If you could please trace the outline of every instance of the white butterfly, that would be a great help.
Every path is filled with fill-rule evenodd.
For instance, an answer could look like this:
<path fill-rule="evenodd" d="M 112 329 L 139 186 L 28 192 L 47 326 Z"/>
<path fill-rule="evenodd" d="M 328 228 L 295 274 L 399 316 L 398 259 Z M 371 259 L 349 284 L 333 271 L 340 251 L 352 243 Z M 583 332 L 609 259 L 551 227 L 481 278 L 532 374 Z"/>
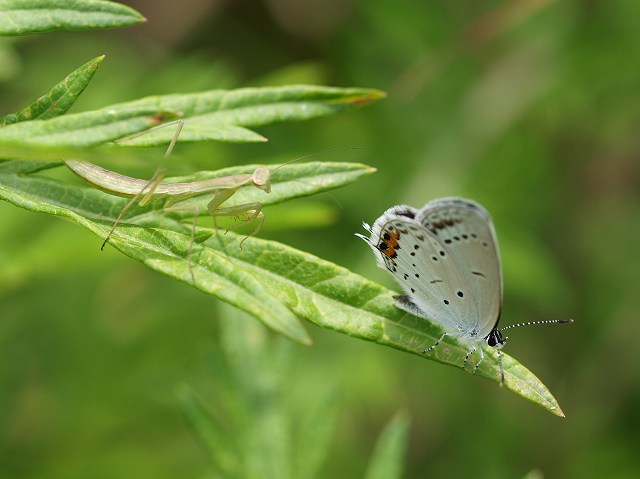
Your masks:
<path fill-rule="evenodd" d="M 484 358 L 483 343 L 498 349 L 502 386 L 504 377 L 500 350 L 506 342 L 497 326 L 501 315 L 503 285 L 500 256 L 494 226 L 489 212 L 475 201 L 459 198 L 445 198 L 431 201 L 420 210 L 404 205 L 394 206 L 383 213 L 371 228 L 366 222 L 363 227 L 371 234 L 368 238 L 360 234 L 355 235 L 366 241 L 376 254 L 378 265 L 392 273 L 406 294 L 393 297 L 397 306 L 414 315 L 432 320 L 446 331 L 425 353 L 430 352 L 447 336 L 451 336 L 469 348 L 463 364 L 465 369 L 469 358 L 477 350 L 480 357 L 473 370 L 474 375 Z M 573 320 L 551 320 L 512 325 L 502 329 L 531 324 L 565 323 Z"/>

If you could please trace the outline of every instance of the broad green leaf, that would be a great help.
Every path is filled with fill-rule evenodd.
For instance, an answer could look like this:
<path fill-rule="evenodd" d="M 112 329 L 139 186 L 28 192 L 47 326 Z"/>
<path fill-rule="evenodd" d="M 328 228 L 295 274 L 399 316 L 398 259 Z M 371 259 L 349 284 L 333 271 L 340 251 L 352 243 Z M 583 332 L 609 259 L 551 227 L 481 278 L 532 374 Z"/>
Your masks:
<path fill-rule="evenodd" d="M 370 461 L 365 479 L 401 479 L 404 467 L 404 462 L 408 437 L 409 421 L 407 417 L 402 413 L 398 413 L 391 420 L 384 429 L 377 440 L 374 452 Z"/>
<path fill-rule="evenodd" d="M 46 94 L 42 96 L 29 105 L 18 112 L 0 118 L 0 126 L 4 126 L 10 124 L 19 122 L 39 119 L 43 120 L 55 117 L 65 113 L 75 102 L 78 97 L 84 90 L 92 78 L 97 69 L 106 56 L 102 55 L 88 62 L 70 74 L 63 80 L 57 84 Z"/>
<path fill-rule="evenodd" d="M 297 316 L 324 328 L 405 351 L 461 369 L 467 349 L 448 337 L 428 357 L 421 353 L 441 336 L 441 330 L 434 324 L 403 312 L 396 308 L 390 291 L 341 267 L 285 245 L 252 237 L 239 246 L 243 236 L 219 231 L 205 242 L 194 245 L 191 259 L 198 289 L 213 295 L 257 317 L 273 328 L 299 341 L 308 341 L 308 336 L 295 327 Z M 114 218 L 118 214 L 126 200 L 101 193 L 93 188 L 73 187 L 45 178 L 25 174 L 45 167 L 50 164 L 14 161 L 6 163 L 0 172 L 0 196 L 17 205 L 35 211 L 45 212 L 71 219 L 104 238 Z M 169 217 L 154 209 L 145 218 L 134 212 L 136 221 L 140 224 L 144 221 L 145 227 L 131 224 L 131 219 L 118 227 L 110 243 L 125 254 L 142 262 L 157 271 L 185 282 L 190 283 L 187 255 L 190 242 L 190 226 L 182 223 L 169 223 Z M 514 359 L 504 353 L 505 387 L 560 416 L 564 415 L 555 399 L 539 379 Z M 476 375 L 500 382 L 500 370 L 495 350 L 486 347 L 485 358 Z M 253 188 L 246 188 L 247 199 L 268 203 L 268 194 Z M 290 184 L 294 197 L 293 185 L 314 188 L 310 177 Z M 358 176 L 371 172 L 371 168 L 363 167 Z"/>
<path fill-rule="evenodd" d="M 22 35 L 57 30 L 86 30 L 124 27 L 144 22 L 145 18 L 130 7 L 110 1 L 96 0 L 0 0 L 0 35 Z"/>

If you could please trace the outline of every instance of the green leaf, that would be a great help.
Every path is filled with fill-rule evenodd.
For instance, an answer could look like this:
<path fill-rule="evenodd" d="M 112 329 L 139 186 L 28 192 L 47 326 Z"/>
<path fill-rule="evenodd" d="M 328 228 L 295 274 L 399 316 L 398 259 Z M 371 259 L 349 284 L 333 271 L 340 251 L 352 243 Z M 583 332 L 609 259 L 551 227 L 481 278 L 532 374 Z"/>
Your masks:
<path fill-rule="evenodd" d="M 109 108 L 83 113 L 60 116 L 49 120 L 38 120 L 15 123 L 0 128 L 0 147 L 5 147 L 9 151 L 19 152 L 22 148 L 32 146 L 37 148 L 52 147 L 57 148 L 94 146 L 146 130 L 163 122 L 178 116 L 175 111 L 160 110 L 152 107 L 133 107 L 114 110 Z M 19 155 L 18 158 L 30 157 Z"/>
<path fill-rule="evenodd" d="M 88 30 L 124 27 L 144 22 L 145 18 L 130 7 L 110 1 L 96 0 L 0 0 L 0 35 L 8 36 L 13 35 L 22 35 L 57 30 Z"/>
<path fill-rule="evenodd" d="M 233 90 L 215 90 L 189 94 L 154 96 L 130 102 L 112 105 L 99 110 L 62 116 L 48 120 L 16 123 L 0 128 L 0 155 L 6 158 L 58 160 L 64 156 L 52 155 L 48 148 L 59 149 L 74 147 L 85 147 L 99 145 L 105 142 L 125 139 L 124 144 L 134 146 L 151 146 L 165 144 L 171 141 L 175 133 L 174 128 L 159 128 L 141 135 L 131 136 L 167 120 L 180 116 L 185 122 L 178 141 L 215 140 L 233 142 L 248 142 L 265 141 L 264 137 L 246 128 L 279 122 L 304 120 L 338 113 L 383 98 L 385 93 L 376 90 L 352 88 L 336 88 L 312 86 L 287 86 L 268 88 L 249 88 Z M 85 157 L 80 153 L 74 157 Z"/>
<path fill-rule="evenodd" d="M 467 349 L 448 337 L 428 357 L 421 353 L 441 336 L 441 330 L 433 323 L 403 312 L 396 307 L 392 298 L 393 292 L 334 264 L 282 244 L 253 237 L 247 239 L 240 248 L 243 236 L 219 231 L 205 242 L 193 245 L 191 261 L 196 278 L 196 287 L 255 316 L 271 327 L 298 341 L 309 342 L 308 336 L 295 320 L 300 317 L 320 327 L 405 351 L 461 369 Z M 108 195 L 91 188 L 64 185 L 51 179 L 26 174 L 52 166 L 47 163 L 8 161 L 0 170 L 0 196 L 18 206 L 71 219 L 104 238 L 113 220 L 127 200 Z M 118 227 L 110 243 L 125 254 L 142 262 L 157 271 L 187 283 L 191 282 L 187 257 L 191 235 L 191 225 L 179 223 L 157 209 L 142 216 L 140 210 L 132 208 L 132 217 Z M 504 353 L 505 387 L 560 416 L 564 415 L 555 399 L 539 379 L 514 359 Z M 273 197 L 279 201 L 302 194 L 295 188 L 308 188 L 307 195 L 318 187 L 324 190 L 329 185 L 312 177 L 285 183 L 282 197 L 274 180 Z M 485 348 L 485 358 L 476 375 L 500 382 L 500 369 L 494 348 Z M 269 204 L 269 195 L 254 188 L 245 188 L 243 201 L 258 201 Z M 341 184 L 371 172 L 371 168 L 360 165 L 360 171 L 350 171 L 350 164 Z M 285 177 L 287 169 L 295 165 L 287 165 L 277 172 Z M 322 169 L 316 169 L 316 176 L 322 177 Z"/>
<path fill-rule="evenodd" d="M 234 442 L 229 440 L 235 431 L 228 431 L 222 425 L 225 421 L 215 419 L 204 405 L 212 401 L 205 401 L 189 388 L 184 386 L 179 393 L 182 409 L 186 417 L 194 429 L 211 459 L 214 468 L 221 472 L 226 477 L 237 477 L 240 464 L 239 451 L 234 450 Z M 219 378 L 219 383 L 223 383 L 224 378 Z M 220 403 L 220 398 L 214 398 Z"/>
<path fill-rule="evenodd" d="M 63 80 L 52 88 L 48 93 L 42 96 L 26 107 L 16 113 L 10 114 L 0 118 L 0 126 L 4 126 L 10 124 L 25 121 L 38 119 L 43 120 L 55 117 L 64 114 L 75 102 L 78 97 L 84 90 L 92 78 L 97 69 L 106 56 L 102 55 L 85 64 L 70 74 Z"/>
<path fill-rule="evenodd" d="M 55 165 L 47 163 L 13 161 L 2 163 L 0 170 L 0 196 L 21 207 L 62 216 L 77 222 L 104 238 L 115 218 L 129 200 L 108 195 L 90 187 L 68 186 L 47 178 L 28 175 Z M 214 295 L 258 317 L 270 327 L 300 342 L 310 343 L 310 339 L 293 313 L 271 295 L 268 285 L 263 284 L 250 273 L 241 268 L 236 268 L 234 262 L 217 253 L 211 265 L 201 275 L 195 270 L 199 289 Z M 190 283 L 187 255 L 190 244 L 191 226 L 170 219 L 161 209 L 162 204 L 156 204 L 155 209 L 131 208 L 125 220 L 147 225 L 148 229 L 134 227 L 135 235 L 143 233 L 141 237 L 120 241 L 120 226 L 111 243 L 127 254 L 141 260 L 155 269 L 175 277 L 186 266 L 187 277 L 181 279 Z M 234 205 L 238 202 L 259 201 L 266 205 L 335 188 L 349 183 L 375 170 L 364 164 L 317 163 L 285 165 L 272 177 L 272 193 L 267 194 L 253 187 L 240 189 L 235 198 L 224 205 Z M 234 174 L 252 172 L 256 166 L 246 166 L 223 170 L 217 174 Z M 196 199 L 204 212 L 211 195 L 204 195 Z M 194 260 L 200 245 L 194 245 L 194 254 L 191 259 L 195 267 L 199 269 Z M 173 217 L 186 216 L 188 212 L 177 212 Z M 122 232 L 129 230 L 129 225 L 123 225 Z M 208 254 L 211 248 L 204 248 Z"/>
<path fill-rule="evenodd" d="M 406 449 L 409 424 L 408 418 L 402 413 L 397 413 L 386 426 L 380 435 L 378 439 L 366 474 L 365 479 L 397 479 L 401 478 L 404 467 L 404 457 L 406 453 Z"/>
<path fill-rule="evenodd" d="M 292 475 L 293 478 L 309 478 L 324 477 L 321 475 L 322 469 L 330 456 L 332 440 L 335 434 L 338 417 L 337 403 L 332 393 L 306 398 L 304 417 L 297 436 L 297 448 L 292 459 L 294 471 Z"/>
<path fill-rule="evenodd" d="M 214 477 L 237 478 L 312 479 L 318 476 L 329 454 L 337 420 L 337 405 L 332 393 L 327 394 L 327 383 L 319 390 L 310 394 L 308 385 L 301 384 L 296 375 L 296 350 L 282 338 L 271 335 L 250 316 L 226 305 L 220 304 L 219 347 L 208 350 L 207 359 L 211 376 L 216 378 L 215 394 L 199 394 L 187 387 L 181 388 L 180 395 L 183 411 L 203 444 L 210 460 L 209 476 Z"/>
<path fill-rule="evenodd" d="M 245 128 L 283 122 L 307 120 L 338 113 L 382 99 L 386 94 L 378 90 L 359 88 L 340 88 L 300 85 L 292 85 L 280 87 L 246 88 L 231 90 L 214 90 L 189 94 L 178 94 L 148 97 L 131 102 L 112 105 L 112 109 L 153 107 L 183 113 L 184 127 L 178 141 L 195 141 L 200 139 L 199 135 L 206 131 L 216 140 L 236 142 L 245 141 L 264 141 L 263 137 Z M 155 146 L 168 143 L 173 138 L 174 130 L 165 127 L 127 141 L 126 145 L 145 146 Z"/>
<path fill-rule="evenodd" d="M 270 165 L 272 191 L 268 194 L 256 191 L 254 187 L 243 187 L 225 202 L 223 206 L 235 206 L 255 201 L 259 201 L 264 205 L 278 204 L 286 201 L 327 191 L 352 183 L 364 175 L 374 173 L 376 169 L 366 165 L 354 163 L 328 162 L 310 162 L 306 163 L 295 163 L 280 165 Z M 252 173 L 259 165 L 245 165 L 234 167 L 230 167 L 214 171 L 202 171 L 193 175 L 168 178 L 162 181 L 170 183 L 199 181 L 241 174 Z M 185 206 L 197 206 L 200 211 L 206 211 L 206 206 L 212 195 L 201 195 L 179 203 Z M 181 218 L 192 216 L 188 211 L 176 211 L 175 216 Z M 138 209 L 130 213 L 132 217 L 138 214 Z"/>

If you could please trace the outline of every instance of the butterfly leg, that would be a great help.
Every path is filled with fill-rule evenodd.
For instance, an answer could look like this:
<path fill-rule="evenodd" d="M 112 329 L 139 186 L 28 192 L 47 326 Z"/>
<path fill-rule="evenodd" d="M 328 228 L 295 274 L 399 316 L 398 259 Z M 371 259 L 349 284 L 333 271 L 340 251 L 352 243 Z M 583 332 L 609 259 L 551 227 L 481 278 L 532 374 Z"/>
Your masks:
<path fill-rule="evenodd" d="M 466 370 L 469 358 L 476 350 L 475 344 L 473 347 L 472 345 L 465 357 L 463 363 L 463 369 Z M 474 372 L 475 374 L 475 369 Z"/>
<path fill-rule="evenodd" d="M 437 347 L 439 344 L 444 338 L 444 337 L 448 335 L 448 333 L 444 333 L 433 345 L 428 348 L 423 350 L 423 353 L 428 353 Z"/>
<path fill-rule="evenodd" d="M 474 367 L 473 372 L 474 376 L 475 375 L 479 367 L 484 360 L 484 353 L 481 347 L 480 349 L 478 349 L 480 355 L 480 359 L 479 360 Z"/>
<path fill-rule="evenodd" d="M 498 361 L 500 369 L 501 375 L 500 387 L 504 387 L 505 379 L 504 368 L 503 366 L 502 353 L 500 349 L 497 349 Z"/>

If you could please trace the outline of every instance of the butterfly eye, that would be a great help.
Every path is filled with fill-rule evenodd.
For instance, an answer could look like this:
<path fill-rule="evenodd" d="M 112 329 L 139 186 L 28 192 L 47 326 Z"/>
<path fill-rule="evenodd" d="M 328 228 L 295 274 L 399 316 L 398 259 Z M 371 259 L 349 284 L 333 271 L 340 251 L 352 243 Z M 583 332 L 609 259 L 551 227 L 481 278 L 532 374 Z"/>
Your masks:
<path fill-rule="evenodd" d="M 486 340 L 488 345 L 492 347 L 501 347 L 505 344 L 505 340 L 504 340 L 500 331 L 496 329 L 494 329 L 488 335 Z"/>

